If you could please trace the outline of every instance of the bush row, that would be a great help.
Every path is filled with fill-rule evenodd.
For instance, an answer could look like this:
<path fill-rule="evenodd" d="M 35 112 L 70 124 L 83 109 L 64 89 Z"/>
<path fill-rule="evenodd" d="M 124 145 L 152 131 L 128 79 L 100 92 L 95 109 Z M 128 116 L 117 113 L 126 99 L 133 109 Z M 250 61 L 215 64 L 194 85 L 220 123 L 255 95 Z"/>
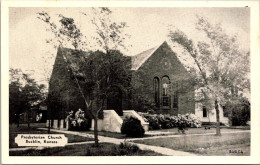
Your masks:
<path fill-rule="evenodd" d="M 197 128 L 201 127 L 201 122 L 199 118 L 195 115 L 190 113 L 184 114 L 178 114 L 177 116 L 166 114 L 153 114 L 138 112 L 138 114 L 142 116 L 146 122 L 149 122 L 149 130 L 163 129 L 167 129 L 176 127 L 180 127 L 181 125 L 185 125 L 185 127 L 193 127 Z"/>

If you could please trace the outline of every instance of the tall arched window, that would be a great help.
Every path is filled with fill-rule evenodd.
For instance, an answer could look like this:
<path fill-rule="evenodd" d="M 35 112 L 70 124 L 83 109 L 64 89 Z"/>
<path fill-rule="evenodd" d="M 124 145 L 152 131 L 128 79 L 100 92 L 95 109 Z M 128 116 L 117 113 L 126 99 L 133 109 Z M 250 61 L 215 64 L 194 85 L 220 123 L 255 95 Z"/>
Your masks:
<path fill-rule="evenodd" d="M 168 108 L 170 105 L 170 92 L 169 94 L 170 90 L 169 92 L 170 88 L 170 80 L 168 76 L 164 76 L 162 79 L 162 97 L 163 101 L 162 99 L 163 106 Z"/>
<path fill-rule="evenodd" d="M 160 78 L 156 77 L 154 79 L 154 99 L 156 106 L 159 106 L 159 79 Z"/>

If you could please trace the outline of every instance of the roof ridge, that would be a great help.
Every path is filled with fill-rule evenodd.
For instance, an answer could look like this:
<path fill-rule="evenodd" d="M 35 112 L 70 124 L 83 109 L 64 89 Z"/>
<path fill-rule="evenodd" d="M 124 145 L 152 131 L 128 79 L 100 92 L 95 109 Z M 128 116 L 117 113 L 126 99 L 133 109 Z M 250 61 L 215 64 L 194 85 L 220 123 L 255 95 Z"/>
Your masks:
<path fill-rule="evenodd" d="M 155 51 L 161 46 L 165 43 L 168 45 L 169 44 L 165 41 L 162 42 L 162 43 L 157 46 L 146 50 L 141 52 L 142 53 L 135 54 L 137 55 L 132 56 L 132 70 L 138 70 L 145 62 L 152 54 L 154 54 Z M 145 57 L 141 58 L 143 57 L 139 57 L 142 59 L 138 59 L 142 61 L 140 62 L 139 60 L 139 63 L 135 64 L 133 64 L 136 58 L 137 57 L 141 56 L 142 55 Z M 143 54 L 146 52 L 148 51 L 148 53 L 147 54 Z M 149 52 L 150 51 L 152 52 Z"/>

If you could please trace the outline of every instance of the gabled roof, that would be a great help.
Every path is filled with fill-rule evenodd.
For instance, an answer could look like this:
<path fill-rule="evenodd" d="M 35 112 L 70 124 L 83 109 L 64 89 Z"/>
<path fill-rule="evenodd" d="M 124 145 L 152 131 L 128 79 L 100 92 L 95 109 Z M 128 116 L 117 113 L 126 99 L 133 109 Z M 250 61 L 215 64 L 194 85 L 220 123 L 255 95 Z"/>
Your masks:
<path fill-rule="evenodd" d="M 132 68 L 130 69 L 134 70 L 138 70 L 155 51 L 165 43 L 168 45 L 166 41 L 163 42 L 163 43 L 156 47 L 149 49 L 138 54 L 134 56 L 132 56 Z"/>
<path fill-rule="evenodd" d="M 162 44 L 158 46 L 147 50 L 140 53 L 134 56 L 132 56 L 132 68 L 130 69 L 134 70 L 138 70 L 147 59 L 159 48 Z"/>
<path fill-rule="evenodd" d="M 164 41 L 163 43 L 156 47 L 149 49 L 138 54 L 134 56 L 131 56 L 132 66 L 131 70 L 137 70 L 153 55 L 156 50 L 160 48 L 163 44 L 165 44 L 173 51 L 177 54 L 176 56 L 179 61 L 184 67 L 187 70 L 189 70 L 189 66 L 194 64 L 190 63 L 194 60 L 188 56 L 185 52 L 184 50 L 183 52 L 183 47 L 179 45 L 170 44 L 169 45 L 167 41 Z"/>
<path fill-rule="evenodd" d="M 89 52 L 79 51 L 78 51 L 71 49 L 67 48 L 63 48 L 59 47 L 58 51 L 59 58 L 61 58 L 63 59 L 65 63 L 62 63 L 64 64 L 66 63 L 69 64 L 70 68 L 77 76 L 82 76 L 83 73 L 80 72 L 79 63 L 82 62 L 84 63 L 85 61 L 85 57 L 89 55 Z M 56 57 L 57 59 L 58 57 L 58 56 Z M 67 65 L 64 66 L 67 67 Z"/>
<path fill-rule="evenodd" d="M 172 50 L 172 46 L 170 45 L 165 41 L 163 43 L 158 46 L 151 48 L 140 53 L 136 55 L 127 57 L 131 57 L 131 66 L 132 64 L 131 70 L 137 70 L 152 56 L 156 50 L 160 48 L 163 44 L 167 44 L 170 49 Z M 58 52 L 60 52 L 60 55 L 63 55 L 65 61 L 69 61 L 70 65 L 70 67 L 77 73 L 75 74 L 79 74 L 78 72 L 79 68 L 78 61 L 79 57 L 84 63 L 85 58 L 84 60 L 83 56 L 77 56 L 77 53 L 73 53 L 76 51 L 68 48 L 59 48 Z M 91 53 L 89 52 L 81 52 L 82 53 L 81 55 L 87 56 Z M 177 54 L 181 54 L 181 52 L 177 51 L 179 50 L 175 48 L 174 50 L 175 50 L 179 53 Z M 176 57 L 181 61 L 179 62 L 184 63 L 184 61 L 179 59 L 180 58 Z"/>

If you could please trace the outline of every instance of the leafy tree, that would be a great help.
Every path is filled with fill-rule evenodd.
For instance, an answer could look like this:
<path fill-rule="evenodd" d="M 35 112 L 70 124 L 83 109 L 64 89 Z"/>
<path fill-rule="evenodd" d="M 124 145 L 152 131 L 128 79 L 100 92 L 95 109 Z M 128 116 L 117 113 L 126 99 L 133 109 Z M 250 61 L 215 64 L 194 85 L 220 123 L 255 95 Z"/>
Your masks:
<path fill-rule="evenodd" d="M 243 126 L 247 125 L 247 123 L 250 119 L 250 103 L 247 98 L 243 97 L 238 97 L 235 101 L 233 98 L 233 101 L 228 101 L 225 106 L 225 111 L 228 115 L 229 119 L 232 123 L 233 126 L 238 126 L 242 125 Z"/>
<path fill-rule="evenodd" d="M 129 85 L 130 77 L 130 63 L 129 58 L 125 57 L 118 49 L 120 47 L 124 47 L 125 33 L 123 31 L 127 24 L 123 22 L 119 23 L 119 24 L 111 20 L 112 11 L 107 8 L 92 8 L 94 15 L 92 22 L 96 29 L 96 36 L 94 37 L 99 46 L 100 51 L 92 52 L 94 51 L 88 51 L 87 46 L 88 41 L 84 40 L 88 38 L 82 34 L 80 30 L 76 25 L 73 18 L 70 18 L 60 15 L 60 27 L 53 22 L 51 22 L 50 16 L 45 12 L 38 13 L 39 17 L 37 17 L 49 25 L 48 28 L 54 35 L 55 43 L 59 47 L 71 45 L 75 49 L 69 56 L 77 56 L 77 60 L 73 60 L 69 57 L 64 57 L 66 60 L 67 67 L 74 79 L 77 87 L 80 92 L 81 96 L 84 100 L 86 107 L 86 109 L 91 115 L 94 120 L 94 134 L 96 147 L 98 144 L 98 118 L 104 107 L 104 103 L 109 96 L 113 94 L 112 87 L 118 87 L 122 90 L 126 90 Z M 81 14 L 87 16 L 86 12 Z M 83 50 L 88 52 L 84 54 Z"/>
<path fill-rule="evenodd" d="M 31 110 L 34 106 L 38 104 L 46 98 L 45 87 L 46 86 L 42 84 L 38 85 L 35 80 L 31 78 L 28 74 L 23 73 L 20 69 L 15 69 L 11 68 L 9 71 L 10 76 L 9 83 L 9 110 L 10 122 L 16 122 L 18 127 L 19 127 L 19 119 L 21 115 L 25 112 L 27 112 L 27 119 L 28 127 L 30 127 Z"/>
<path fill-rule="evenodd" d="M 178 30 L 170 30 L 169 34 L 170 40 L 174 43 L 180 44 L 184 49 L 190 56 L 194 63 L 194 67 L 190 70 L 196 77 L 196 83 L 197 89 L 201 91 L 202 97 L 199 99 L 211 109 L 213 104 L 216 111 L 216 118 L 217 124 L 216 134 L 221 135 L 220 131 L 219 110 L 219 106 L 224 104 L 228 101 L 233 102 L 239 94 L 244 92 L 244 89 L 249 89 L 249 78 L 248 74 L 249 70 L 249 53 L 246 53 L 239 49 L 236 35 L 232 36 L 226 34 L 224 30 L 220 24 L 211 24 L 206 18 L 198 16 L 198 20 L 196 26 L 197 30 L 203 32 L 206 36 L 204 41 L 199 41 L 196 46 L 193 41 L 186 36 L 182 31 Z"/>

